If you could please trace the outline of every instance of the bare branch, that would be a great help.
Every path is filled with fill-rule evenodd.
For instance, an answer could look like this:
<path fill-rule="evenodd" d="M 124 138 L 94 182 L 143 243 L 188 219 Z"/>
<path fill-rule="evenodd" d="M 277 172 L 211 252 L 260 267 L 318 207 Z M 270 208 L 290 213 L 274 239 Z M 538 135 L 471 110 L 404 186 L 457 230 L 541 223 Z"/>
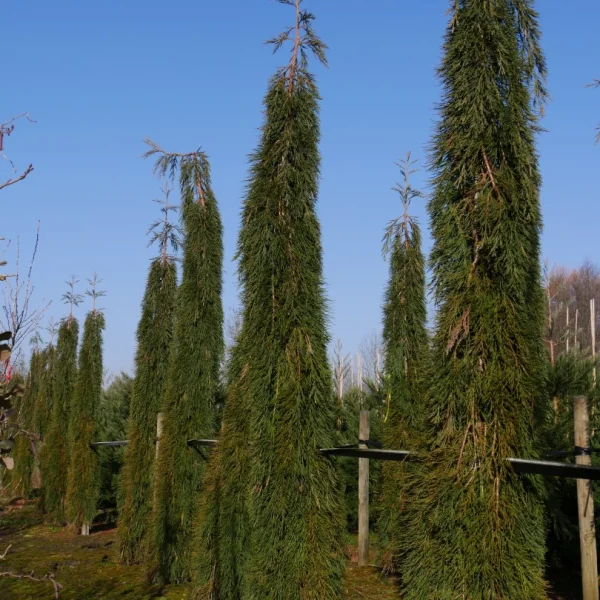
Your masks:
<path fill-rule="evenodd" d="M 9 129 L 9 127 L 12 123 L 21 118 L 26 118 L 29 122 L 33 123 L 37 123 L 37 121 L 33 120 L 26 111 L 12 118 L 8 121 L 4 123 L 0 124 L 0 130 L 4 130 Z"/>
<path fill-rule="evenodd" d="M 37 578 L 33 571 L 28 574 L 21 574 L 21 575 L 8 571 L 4 572 L 0 572 L 0 577 L 19 579 L 25 579 L 39 583 L 48 582 L 53 586 L 55 600 L 60 599 L 60 591 L 64 586 L 55 580 L 55 574 L 51 572 L 46 573 L 43 578 Z M 0 560 L 4 560 L 12 545 L 11 543 L 0 556 Z"/>
<path fill-rule="evenodd" d="M 0 572 L 0 577 L 12 578 L 17 579 L 25 579 L 39 583 L 49 582 L 53 586 L 54 592 L 54 598 L 59 600 L 60 596 L 60 592 L 63 588 L 63 585 L 56 581 L 54 573 L 46 573 L 43 578 L 39 578 L 35 577 L 34 572 L 27 574 L 19 575 L 12 572 Z"/>
<path fill-rule="evenodd" d="M 40 227 L 38 222 L 35 242 L 28 269 L 26 278 L 22 281 L 20 265 L 20 241 L 17 237 L 16 261 L 15 259 L 16 271 L 8 285 L 4 287 L 3 318 L 3 324 L 12 334 L 13 352 L 17 351 L 23 340 L 36 331 L 51 303 L 42 299 L 36 307 L 32 307 L 32 299 L 34 295 L 35 288 L 32 283 L 33 267 L 38 253 L 40 234 Z"/>
<path fill-rule="evenodd" d="M 0 189 L 7 187 L 25 179 L 34 169 L 33 165 L 31 163 L 24 172 L 19 176 L 15 178 L 9 179 L 5 182 L 0 185 Z"/>
<path fill-rule="evenodd" d="M 4 136 L 10 136 L 14 129 L 14 122 L 21 118 L 25 118 L 29 121 L 35 123 L 35 121 L 26 113 L 22 113 L 1 124 L 0 125 L 0 153 L 2 153 L 2 157 L 10 163 L 13 172 L 17 173 L 14 163 L 4 153 Z M 34 169 L 33 165 L 31 163 L 24 172 L 20 176 L 9 179 L 1 185 L 0 183 L 0 189 L 7 187 L 25 179 Z"/>

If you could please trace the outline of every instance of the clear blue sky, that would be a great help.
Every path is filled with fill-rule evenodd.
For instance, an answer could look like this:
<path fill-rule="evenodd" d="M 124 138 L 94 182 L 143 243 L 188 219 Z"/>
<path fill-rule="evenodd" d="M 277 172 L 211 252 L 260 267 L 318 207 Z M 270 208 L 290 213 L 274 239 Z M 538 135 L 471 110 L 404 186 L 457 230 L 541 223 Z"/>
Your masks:
<path fill-rule="evenodd" d="M 150 162 L 141 160 L 146 135 L 172 151 L 190 151 L 201 145 L 211 158 L 214 189 L 222 210 L 225 230 L 224 306 L 227 313 L 238 303 L 234 255 L 249 152 L 253 151 L 262 119 L 261 102 L 270 74 L 288 58 L 283 52 L 274 57 L 262 42 L 280 32 L 293 19 L 291 8 L 268 0 L 85 1 L 4 0 L 2 11 L 2 76 L 0 122 L 27 110 L 38 123 L 19 122 L 5 149 L 21 170 L 33 161 L 35 170 L 26 181 L 0 192 L 3 237 L 21 236 L 24 251 L 32 246 L 37 219 L 41 221 L 41 248 L 35 271 L 36 297 L 54 300 L 50 312 L 57 320 L 66 313 L 59 299 L 72 272 L 83 280 L 97 270 L 109 295 L 100 302 L 106 311 L 105 363 L 112 371 L 131 370 L 135 345 L 134 337 L 149 260 L 154 252 L 146 247 L 146 230 L 158 213 L 151 199 L 160 195 Z M 322 96 L 322 175 L 319 211 L 322 224 L 326 283 L 331 307 L 331 335 L 342 338 L 348 351 L 356 349 L 364 335 L 380 329 L 382 296 L 388 271 L 380 253 L 383 228 L 401 209 L 392 187 L 398 177 L 394 162 L 410 149 L 423 165 L 440 91 L 435 72 L 440 60 L 448 0 L 404 1 L 306 0 L 306 7 L 317 14 L 316 29 L 329 45 L 329 70 L 314 64 Z M 599 0 L 538 0 L 549 69 L 550 102 L 539 147 L 543 177 L 544 255 L 552 262 L 576 267 L 586 256 L 598 260 L 600 146 L 594 146 L 594 128 L 600 121 L 600 91 L 584 87 L 600 74 Z M 424 170 L 413 181 L 426 190 L 428 175 Z M 425 227 L 427 220 L 423 204 L 413 207 Z M 2 181 L 10 175 L 8 164 L 0 163 Z M 82 318 L 89 302 L 77 310 Z"/>

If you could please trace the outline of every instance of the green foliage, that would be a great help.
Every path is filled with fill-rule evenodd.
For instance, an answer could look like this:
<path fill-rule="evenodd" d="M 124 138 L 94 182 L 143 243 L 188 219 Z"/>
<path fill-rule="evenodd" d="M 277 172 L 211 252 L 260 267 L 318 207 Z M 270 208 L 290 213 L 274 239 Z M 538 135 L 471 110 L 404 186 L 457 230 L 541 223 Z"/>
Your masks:
<path fill-rule="evenodd" d="M 152 515 L 154 538 L 150 565 L 156 580 L 175 582 L 189 580 L 192 546 L 192 524 L 197 508 L 197 497 L 201 487 L 206 464 L 186 443 L 189 439 L 207 437 L 214 433 L 213 407 L 219 384 L 220 363 L 223 355 L 223 311 L 221 302 L 223 246 L 221 221 L 217 203 L 210 184 L 210 169 L 206 155 L 199 151 L 179 158 L 166 154 L 157 161 L 157 169 L 164 174 L 170 169 L 179 167 L 184 235 L 182 280 L 176 298 L 174 340 L 171 352 L 165 401 L 163 405 L 164 427 L 161 439 L 155 481 L 155 504 Z"/>
<path fill-rule="evenodd" d="M 98 429 L 97 433 L 98 441 L 114 441 L 127 439 L 127 425 L 129 417 L 133 386 L 133 380 L 126 372 L 121 372 L 110 384 L 107 389 L 102 391 L 98 413 L 97 423 Z M 114 508 L 117 504 L 117 494 L 125 449 L 121 447 L 106 447 L 98 450 L 99 460 L 100 488 L 99 503 L 99 508 Z"/>
<path fill-rule="evenodd" d="M 418 223 L 408 213 L 411 199 L 421 197 L 421 193 L 410 185 L 409 178 L 414 171 L 415 161 L 411 161 L 410 154 L 399 165 L 404 182 L 395 188 L 399 193 L 403 202 L 404 214 L 389 225 L 384 236 L 384 252 L 390 255 L 389 277 L 383 310 L 383 334 L 387 409 L 384 421 L 384 448 L 416 450 L 422 445 L 424 386 L 426 379 L 427 335 L 426 326 L 425 275 L 425 261 L 421 248 L 421 235 Z M 382 547 L 382 565 L 385 571 L 393 572 L 397 569 L 401 543 L 404 537 L 406 504 L 410 499 L 406 489 L 406 471 L 412 466 L 394 462 L 384 462 L 383 467 L 383 488 L 380 527 Z"/>
<path fill-rule="evenodd" d="M 173 320 L 177 286 L 175 265 L 156 258 L 151 264 L 137 332 L 136 373 L 133 391 L 128 429 L 129 444 L 126 450 L 121 481 L 122 502 L 119 507 L 118 536 L 120 557 L 124 563 L 130 564 L 146 560 L 148 556 L 149 532 L 154 478 L 156 426 L 157 414 L 161 409 L 165 393 L 169 360 L 168 355 L 173 335 Z"/>
<path fill-rule="evenodd" d="M 591 400 L 591 406 L 597 406 L 598 391 L 594 389 L 592 373 L 595 361 L 589 356 L 576 350 L 568 353 L 560 353 L 552 366 L 548 360 L 547 396 L 549 405 L 554 405 L 555 411 L 549 411 L 548 420 L 543 430 L 544 447 L 549 450 L 568 451 L 574 448 L 574 432 L 573 397 L 579 395 L 585 395 Z M 562 569 L 562 576 L 579 569 L 580 552 L 579 547 L 576 480 L 561 478 L 547 478 L 545 482 L 547 493 L 548 547 L 547 560 L 553 571 Z M 598 429 L 594 422 L 599 417 L 592 407 L 592 430 L 598 435 Z M 596 497 L 596 514 L 598 519 L 598 501 Z M 592 439 L 591 446 L 597 446 L 596 440 Z M 597 463 L 597 457 L 593 457 L 593 462 Z"/>
<path fill-rule="evenodd" d="M 52 413 L 52 408 L 54 381 L 54 363 L 56 352 L 56 348 L 51 342 L 47 347 L 40 351 L 40 380 L 36 395 L 34 399 L 34 408 L 31 426 L 33 432 L 39 435 L 43 441 L 47 433 Z"/>
<path fill-rule="evenodd" d="M 235 350 L 229 362 L 229 385 L 219 435 L 219 444 L 212 452 L 206 470 L 195 528 L 196 540 L 192 566 L 194 597 L 200 600 L 238 600 L 244 588 L 248 555 L 248 543 L 250 528 L 248 474 L 250 466 L 248 404 L 242 390 L 233 384 L 242 376 L 243 362 Z"/>
<path fill-rule="evenodd" d="M 91 524 L 97 512 L 99 489 L 98 452 L 90 447 L 91 442 L 97 441 L 97 428 L 98 408 L 101 401 L 103 369 L 102 346 L 102 335 L 105 325 L 104 315 L 98 311 L 90 311 L 86 317 L 78 364 L 79 368 L 76 387 L 69 413 L 69 462 L 66 503 L 66 513 L 68 521 L 77 528 L 87 523 Z"/>
<path fill-rule="evenodd" d="M 366 391 L 362 391 L 357 387 L 351 388 L 343 396 L 343 404 L 339 410 L 336 445 L 358 444 L 359 435 L 360 410 L 370 410 L 370 440 L 382 443 L 384 420 L 386 410 L 385 397 L 385 390 L 371 381 L 366 381 Z M 358 459 L 339 457 L 336 461 L 344 494 L 347 531 L 351 533 L 357 533 L 358 529 Z M 383 461 L 371 461 L 369 468 L 370 522 L 372 528 L 380 520 L 379 516 L 381 505 L 379 500 L 381 491 Z"/>
<path fill-rule="evenodd" d="M 424 461 L 410 480 L 406 553 L 401 568 L 405 600 L 437 598 L 536 600 L 547 597 L 543 575 L 545 546 L 543 487 L 536 478 L 518 477 L 506 463 L 507 456 L 535 457 L 534 439 L 536 412 L 545 401 L 542 334 L 544 321 L 544 305 L 540 278 L 539 241 L 541 222 L 539 195 L 540 179 L 533 139 L 538 127 L 533 105 L 544 97 L 545 64 L 539 44 L 537 17 L 530 0 L 459 0 L 453 7 L 440 74 L 444 87 L 440 121 L 432 146 L 434 190 L 429 206 L 434 244 L 431 257 L 437 316 L 427 400 L 430 446 Z"/>
<path fill-rule="evenodd" d="M 69 466 L 67 433 L 68 417 L 68 412 L 72 403 L 77 374 L 77 350 L 79 326 L 77 321 L 70 316 L 62 322 L 58 334 L 58 339 L 54 364 L 54 378 L 52 412 L 48 430 L 43 447 L 40 453 L 40 467 L 42 478 L 43 503 L 50 522 L 57 525 L 65 525 L 65 502 L 68 464 Z"/>
<path fill-rule="evenodd" d="M 271 79 L 265 100 L 266 115 L 259 146 L 251 158 L 251 174 L 242 214 L 242 226 L 238 244 L 239 274 L 242 286 L 243 324 L 231 356 L 230 381 L 220 440 L 210 470 L 212 498 L 204 498 L 199 528 L 207 533 L 195 579 L 197 596 L 224 599 L 251 598 L 306 599 L 332 600 L 340 597 L 344 547 L 343 506 L 335 464 L 318 451 L 335 443 L 335 405 L 327 356 L 326 305 L 323 289 L 320 229 L 315 210 L 319 169 L 318 91 L 302 57 L 315 38 L 310 25 L 313 16 L 298 9 L 295 36 L 289 30 L 282 38 L 299 40 L 301 48 L 295 45 L 290 64 Z"/>
<path fill-rule="evenodd" d="M 27 497 L 31 492 L 31 480 L 34 464 L 31 438 L 24 433 L 16 436 L 13 454 L 15 465 L 11 475 L 11 493 L 17 496 Z M 34 412 L 43 370 L 43 353 L 35 348 L 31 355 L 29 367 L 25 385 L 25 392 L 18 407 L 19 415 L 17 422 L 27 433 L 31 433 L 33 429 Z"/>

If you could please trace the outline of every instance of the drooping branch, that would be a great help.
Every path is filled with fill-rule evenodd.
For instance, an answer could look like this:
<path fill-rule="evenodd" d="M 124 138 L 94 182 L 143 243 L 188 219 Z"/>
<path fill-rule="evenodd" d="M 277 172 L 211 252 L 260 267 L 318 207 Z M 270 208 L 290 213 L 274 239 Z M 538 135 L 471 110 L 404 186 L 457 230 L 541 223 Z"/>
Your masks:
<path fill-rule="evenodd" d="M 203 207 L 206 206 L 205 188 L 206 182 L 210 180 L 210 169 L 207 155 L 199 149 L 194 152 L 184 153 L 167 152 L 161 147 L 147 137 L 144 141 L 150 148 L 142 157 L 147 158 L 158 155 L 153 170 L 157 175 L 175 180 L 175 175 L 179 170 L 180 176 L 180 185 L 182 198 L 192 197 Z"/>
<path fill-rule="evenodd" d="M 152 234 L 148 246 L 158 241 L 161 251 L 161 259 L 164 264 L 175 258 L 168 252 L 170 244 L 172 250 L 176 253 L 180 245 L 180 237 L 182 234 L 181 228 L 176 224 L 169 221 L 169 212 L 178 210 L 178 206 L 169 204 L 169 199 L 171 190 L 166 179 L 163 188 L 164 200 L 154 199 L 153 202 L 164 205 L 160 209 L 163 214 L 163 218 L 154 222 L 148 230 L 148 234 Z"/>
<path fill-rule="evenodd" d="M 280 75 L 287 79 L 287 89 L 291 95 L 293 91 L 299 74 L 306 75 L 307 61 L 307 55 L 308 51 L 312 52 L 323 65 L 328 66 L 325 52 L 327 48 L 326 44 L 317 36 L 312 28 L 312 22 L 315 18 L 313 14 L 300 8 L 303 0 L 277 0 L 283 4 L 293 6 L 295 10 L 295 24 L 287 28 L 277 37 L 270 39 L 265 42 L 274 46 L 274 52 L 280 49 L 285 42 L 292 42 L 291 58 L 288 66 L 281 70 Z"/>
<path fill-rule="evenodd" d="M 409 151 L 404 159 L 396 163 L 399 168 L 403 179 L 403 183 L 398 183 L 392 189 L 399 193 L 403 206 L 403 215 L 391 221 L 386 229 L 384 236 L 383 254 L 386 255 L 392 251 L 395 243 L 399 240 L 403 242 L 407 248 L 410 242 L 410 233 L 414 223 L 414 219 L 409 214 L 409 209 L 411 201 L 415 198 L 423 197 L 423 193 L 414 188 L 410 183 L 410 176 L 419 170 L 414 168 L 418 161 L 411 159 L 411 152 Z"/>

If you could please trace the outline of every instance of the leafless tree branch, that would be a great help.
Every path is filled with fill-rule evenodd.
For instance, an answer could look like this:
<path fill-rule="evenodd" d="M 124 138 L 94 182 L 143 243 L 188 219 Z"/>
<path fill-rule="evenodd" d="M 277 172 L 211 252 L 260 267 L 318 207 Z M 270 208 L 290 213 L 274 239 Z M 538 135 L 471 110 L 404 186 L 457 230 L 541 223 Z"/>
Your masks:
<path fill-rule="evenodd" d="M 60 597 L 60 591 L 64 586 L 55 580 L 55 574 L 50 572 L 46 573 L 43 578 L 37 578 L 33 571 L 28 574 L 21 574 L 21 575 L 8 571 L 0 572 L 0 577 L 4 577 L 18 579 L 27 579 L 39 583 L 48 582 L 53 586 L 55 599 L 58 600 Z M 4 560 L 12 545 L 11 543 L 0 556 L 0 560 Z"/>
<path fill-rule="evenodd" d="M 34 294 L 35 288 L 32 284 L 32 274 L 39 247 L 40 227 L 38 222 L 34 247 L 25 279 L 21 279 L 20 260 L 20 243 L 17 238 L 16 271 L 8 285 L 4 287 L 4 296 L 2 324 L 12 333 L 12 343 L 13 353 L 16 353 L 24 339 L 37 330 L 43 318 L 51 303 L 43 300 L 35 307 L 32 306 L 32 298 Z"/>
<path fill-rule="evenodd" d="M 31 163 L 24 172 L 18 177 L 9 179 L 0 185 L 0 189 L 7 187 L 25 179 L 34 169 L 33 165 Z"/>
<path fill-rule="evenodd" d="M 8 571 L 4 572 L 0 572 L 0 577 L 4 577 L 18 579 L 27 579 L 38 583 L 49 582 L 53 586 L 54 592 L 54 597 L 58 600 L 60 597 L 60 592 L 63 588 L 63 585 L 56 581 L 54 573 L 46 573 L 43 578 L 36 578 L 34 572 L 32 572 L 29 574 L 23 574 L 21 575 Z"/>
<path fill-rule="evenodd" d="M 7 122 L 0 124 L 0 152 L 3 158 L 9 162 L 14 173 L 17 172 L 14 164 L 4 152 L 4 136 L 10 136 L 14 129 L 14 122 L 21 118 L 26 118 L 29 122 L 36 123 L 26 112 L 18 115 L 8 120 Z M 34 169 L 33 165 L 31 163 L 25 171 L 18 176 L 9 179 L 0 185 L 0 189 L 7 187 L 25 179 Z"/>

